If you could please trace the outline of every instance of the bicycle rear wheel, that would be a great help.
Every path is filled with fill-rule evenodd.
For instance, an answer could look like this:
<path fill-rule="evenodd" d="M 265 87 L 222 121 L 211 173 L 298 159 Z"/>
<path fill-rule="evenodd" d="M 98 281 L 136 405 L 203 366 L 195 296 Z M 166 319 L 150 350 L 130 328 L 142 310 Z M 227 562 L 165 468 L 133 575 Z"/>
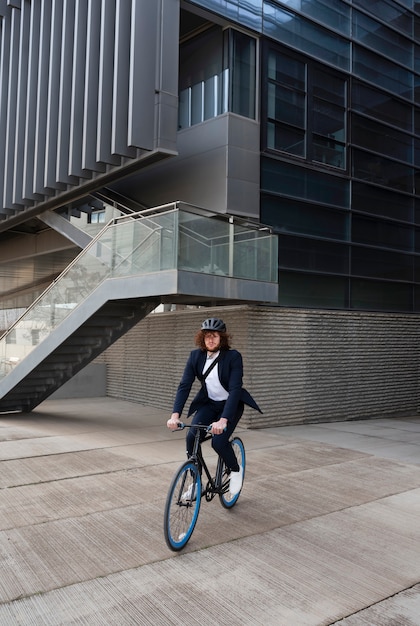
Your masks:
<path fill-rule="evenodd" d="M 229 490 L 230 477 L 225 465 L 222 461 L 222 490 L 219 496 L 222 505 L 226 508 L 232 508 L 236 503 L 240 495 L 241 491 L 233 496 Z M 243 467 L 243 476 L 245 476 L 245 467 L 246 463 L 245 448 L 242 440 L 238 437 L 234 437 L 231 442 L 233 449 L 239 465 Z"/>
<path fill-rule="evenodd" d="M 172 481 L 169 489 L 165 506 L 164 519 L 164 534 L 166 542 L 169 548 L 175 551 L 181 550 L 186 545 L 192 534 L 198 517 L 201 501 L 201 477 L 197 467 L 192 461 L 186 461 L 177 471 Z"/>

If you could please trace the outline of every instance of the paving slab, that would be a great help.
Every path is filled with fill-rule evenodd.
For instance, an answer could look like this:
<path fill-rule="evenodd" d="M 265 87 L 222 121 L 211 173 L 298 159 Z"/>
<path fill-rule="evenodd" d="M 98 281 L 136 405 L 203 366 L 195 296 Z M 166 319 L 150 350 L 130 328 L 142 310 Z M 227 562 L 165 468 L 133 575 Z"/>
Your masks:
<path fill-rule="evenodd" d="M 420 594 L 420 463 L 408 463 L 409 447 L 420 445 L 420 431 L 414 415 L 412 420 L 375 420 L 376 424 L 353 422 L 349 430 L 329 424 L 255 430 L 237 429 L 247 449 L 246 481 L 238 504 L 228 512 L 217 501 L 203 502 L 194 535 L 181 554 L 168 550 L 163 537 L 163 510 L 172 474 L 185 457 L 183 433 L 171 433 L 164 427 L 168 415 L 159 409 L 108 398 L 47 401 L 30 414 L 0 417 L 0 626 L 26 625 L 107 624 L 255 626 L 388 625 L 413 626 Z M 380 453 L 395 442 L 401 447 L 394 459 Z M 398 434 L 412 432 L 414 444 Z M 216 461 L 215 454 L 208 450 L 213 467 Z"/>

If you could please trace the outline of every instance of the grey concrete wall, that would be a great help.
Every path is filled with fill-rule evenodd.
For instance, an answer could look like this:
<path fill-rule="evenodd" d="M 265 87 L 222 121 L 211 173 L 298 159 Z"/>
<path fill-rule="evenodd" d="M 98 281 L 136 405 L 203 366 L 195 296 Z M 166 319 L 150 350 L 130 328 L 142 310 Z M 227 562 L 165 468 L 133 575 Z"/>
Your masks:
<path fill-rule="evenodd" d="M 150 315 L 100 357 L 108 366 L 108 395 L 171 410 L 172 402 L 189 351 L 194 348 L 193 337 L 202 320 L 210 315 L 223 316 L 233 337 L 233 346 L 242 352 L 245 370 L 244 383 L 264 411 L 263 416 L 247 408 L 242 423 L 248 427 L 257 428 L 285 424 L 345 420 L 416 414 L 419 407 L 419 362 L 420 316 L 394 314 L 283 309 L 275 307 L 234 306 L 214 309 L 187 310 Z"/>
<path fill-rule="evenodd" d="M 260 125 L 255 121 L 229 113 L 208 120 L 179 132 L 177 136 L 178 157 L 159 163 L 129 178 L 113 184 L 113 188 L 124 195 L 132 197 L 149 206 L 156 206 L 178 200 L 215 211 L 259 220 L 260 180 Z"/>

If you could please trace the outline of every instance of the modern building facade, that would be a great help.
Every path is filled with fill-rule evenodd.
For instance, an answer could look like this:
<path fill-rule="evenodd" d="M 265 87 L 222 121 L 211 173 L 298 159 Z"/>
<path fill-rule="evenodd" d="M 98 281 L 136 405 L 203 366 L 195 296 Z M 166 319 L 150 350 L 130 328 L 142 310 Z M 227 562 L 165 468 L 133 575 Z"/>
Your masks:
<path fill-rule="evenodd" d="M 266 398 L 265 418 L 248 417 L 253 426 L 302 421 L 342 419 L 417 412 L 419 403 L 420 227 L 420 3 L 413 0 L 138 0 L 5 0 L 0 3 L 1 34 L 0 85 L 0 257 L 1 304 L 5 318 L 26 307 L 73 258 L 112 213 L 159 206 L 177 200 L 214 212 L 268 225 L 278 237 L 279 301 L 218 311 L 232 322 L 240 319 L 241 330 L 234 333 L 247 357 L 249 382 Z M 162 395 L 159 384 L 164 350 L 176 328 L 183 340 L 177 341 L 176 358 L 183 362 L 188 335 L 184 328 L 197 323 L 202 311 L 179 309 L 151 317 L 99 358 L 108 364 L 108 393 L 139 401 L 158 402 L 168 407 L 180 367 L 164 366 L 164 380 L 173 380 Z M 147 353 L 147 369 L 141 364 L 136 380 L 136 353 Z M 126 361 L 131 383 L 119 367 Z M 261 360 L 267 360 L 262 377 Z"/>

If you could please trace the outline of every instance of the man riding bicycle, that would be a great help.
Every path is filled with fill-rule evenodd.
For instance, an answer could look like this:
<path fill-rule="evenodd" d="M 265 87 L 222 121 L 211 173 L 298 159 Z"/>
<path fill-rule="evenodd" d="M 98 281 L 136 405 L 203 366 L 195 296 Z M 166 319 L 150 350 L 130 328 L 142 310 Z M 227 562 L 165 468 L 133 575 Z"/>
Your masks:
<path fill-rule="evenodd" d="M 241 354 L 230 346 L 230 336 L 227 332 L 225 323 L 219 318 L 209 318 L 204 321 L 195 337 L 195 344 L 199 347 L 190 353 L 174 402 L 173 412 L 167 423 L 168 429 L 175 430 L 179 427 L 181 415 L 195 379 L 201 381 L 201 387 L 189 407 L 188 417 L 194 413 L 192 424 L 211 425 L 212 447 L 223 460 L 230 471 L 230 494 L 235 495 L 241 490 L 243 478 L 243 469 L 239 465 L 229 440 L 243 413 L 245 404 L 262 413 L 256 402 L 243 386 L 243 363 Z M 191 457 L 194 441 L 194 433 L 190 428 L 186 436 L 187 455 Z M 205 432 L 201 430 L 201 439 L 205 437 Z"/>

